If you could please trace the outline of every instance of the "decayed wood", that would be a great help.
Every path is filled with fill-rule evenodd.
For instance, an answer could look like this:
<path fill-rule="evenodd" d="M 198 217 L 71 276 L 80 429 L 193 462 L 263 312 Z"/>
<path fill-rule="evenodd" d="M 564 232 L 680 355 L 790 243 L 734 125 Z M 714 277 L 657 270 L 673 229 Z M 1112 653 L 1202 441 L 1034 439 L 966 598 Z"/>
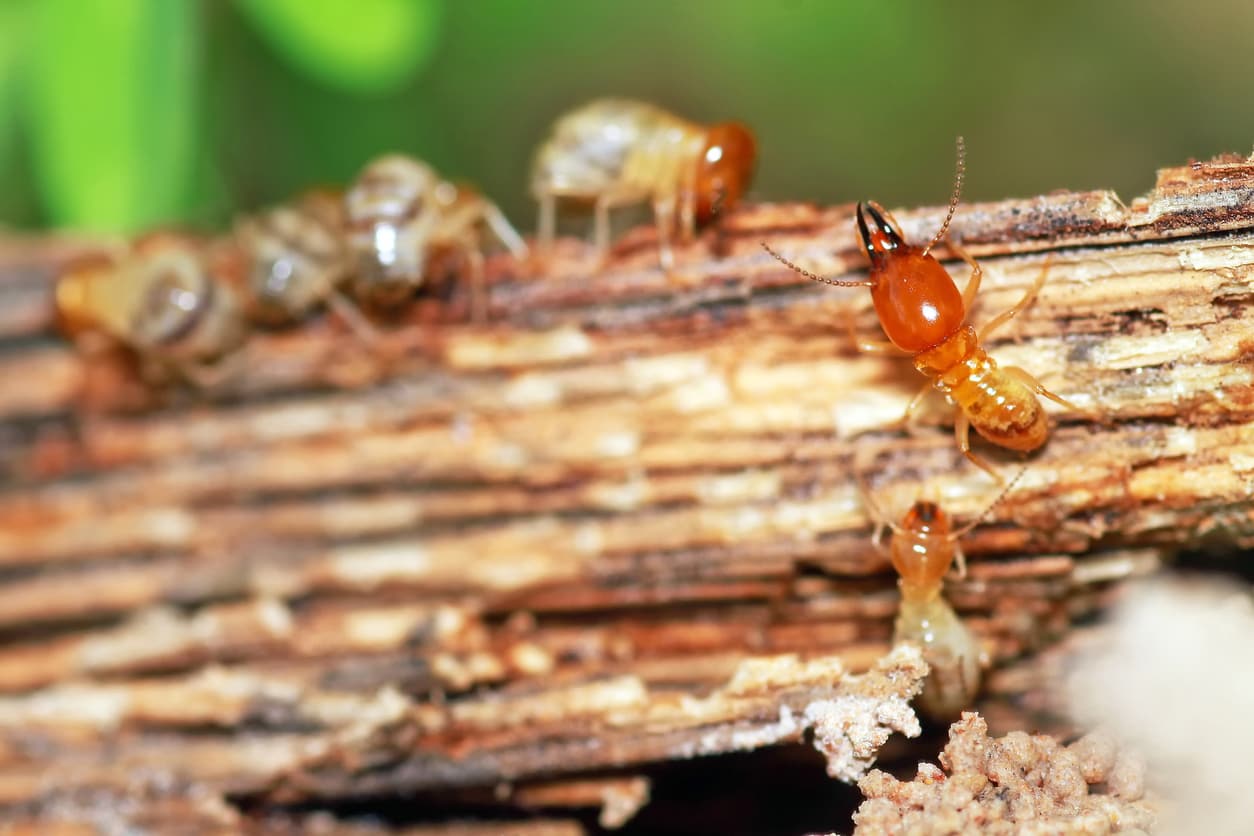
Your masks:
<path fill-rule="evenodd" d="M 368 696 L 343 694 L 278 674 L 209 671 L 187 680 L 68 686 L 0 703 L 0 736 L 11 753 L 0 761 L 0 805 L 23 805 L 65 811 L 55 801 L 73 790 L 117 799 L 140 791 L 136 776 L 169 774 L 207 798 L 258 793 L 277 803 L 477 786 L 552 774 L 749 749 L 797 739 L 812 727 L 816 746 L 827 755 L 829 773 L 848 781 L 862 775 L 891 731 L 917 736 L 920 727 L 907 702 L 920 688 L 926 669 L 916 649 L 903 646 L 863 676 L 848 675 L 838 657 L 821 657 L 802 662 L 791 656 L 744 660 L 725 684 L 710 694 L 647 687 L 638 676 L 626 675 L 466 699 L 440 706 L 409 699 L 390 686 Z M 639 784 L 594 786 L 606 826 L 622 824 L 644 800 Z M 586 784 L 521 789 L 517 800 L 524 805 L 586 802 Z M 236 731 L 230 735 L 173 737 L 171 730 L 191 731 L 208 726 Z M 303 732 L 249 731 L 260 725 L 288 725 Z M 125 729 L 133 731 L 120 751 L 107 743 Z M 36 757 L 57 779 L 31 767 Z M 526 746 L 527 739 L 543 740 L 543 746 Z"/>
<path fill-rule="evenodd" d="M 502 257 L 490 262 L 490 322 L 466 322 L 465 291 L 418 301 L 368 346 L 326 318 L 250 339 L 243 373 L 208 391 L 144 388 L 109 358 L 88 362 L 54 335 L 46 295 L 57 265 L 91 244 L 22 245 L 0 264 L 0 655 L 0 801 L 17 822 L 78 808 L 64 799 L 135 796 L 122 764 L 189 785 L 220 803 L 225 796 L 273 805 L 517 783 L 511 803 L 558 808 L 600 798 L 613 824 L 630 814 L 631 785 L 604 770 L 797 738 L 807 704 L 834 697 L 887 651 L 896 598 L 886 559 L 868 544 L 869 521 L 851 474 L 864 469 L 882 505 L 899 511 L 926 489 L 962 520 L 982 512 L 998 489 L 958 456 L 940 405 L 915 436 L 889 430 L 918 384 L 908 364 L 852 353 L 842 325 L 851 304 L 867 333 L 877 328 L 864 295 L 806 283 L 757 248 L 762 239 L 810 268 L 836 277 L 861 271 L 848 207 L 751 206 L 678 254 L 676 274 L 659 273 L 649 232 L 631 232 L 604 270 L 590 271 L 584 248 L 565 241 L 539 275 Z M 1254 261 L 1254 167 L 1235 157 L 1163 172 L 1155 193 L 1126 207 L 1108 192 L 1070 193 L 961 208 L 953 228 L 987 268 L 975 321 L 1007 307 L 1046 269 L 1042 296 L 992 348 L 1000 361 L 1025 366 L 1092 414 L 1056 414 L 1056 432 L 1013 490 L 966 542 L 972 571 L 948 593 L 999 667 L 1066 633 L 1073 619 L 1102 610 L 1116 581 L 1153 571 L 1174 548 L 1212 541 L 1254 543 L 1250 274 Z M 738 671 L 773 663 L 795 671 L 750 696 L 733 692 Z M 910 237 L 926 238 L 940 210 L 899 212 Z M 777 656 L 797 652 L 831 665 L 822 683 Z M 993 678 L 995 699 L 1031 686 L 1027 676 Z M 1019 460 L 982 448 L 1009 475 Z"/>

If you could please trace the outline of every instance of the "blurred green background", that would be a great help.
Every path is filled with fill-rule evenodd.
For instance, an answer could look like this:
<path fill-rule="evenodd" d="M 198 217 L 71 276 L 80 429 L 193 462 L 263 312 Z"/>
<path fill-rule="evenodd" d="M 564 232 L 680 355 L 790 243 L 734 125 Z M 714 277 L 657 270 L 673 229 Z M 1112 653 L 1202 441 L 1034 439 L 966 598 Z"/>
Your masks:
<path fill-rule="evenodd" d="M 761 156 L 753 198 L 841 202 L 870 196 L 892 205 L 944 202 L 951 186 L 953 136 L 964 133 L 968 144 L 968 198 L 991 199 L 1063 188 L 1115 188 L 1126 200 L 1150 188 L 1155 168 L 1254 146 L 1254 112 L 1248 87 L 1254 65 L 1254 5 L 1236 0 L 1064 0 L 1045 4 L 860 2 L 833 0 L 76 0 L 0 0 L 0 222 L 10 226 L 133 231 L 158 222 L 220 228 L 233 213 L 283 199 L 308 185 L 344 182 L 372 155 L 387 150 L 411 151 L 450 176 L 477 181 L 524 230 L 535 223 L 526 177 L 533 148 L 557 114 L 594 96 L 622 95 L 647 99 L 703 122 L 739 117 L 759 132 Z"/>

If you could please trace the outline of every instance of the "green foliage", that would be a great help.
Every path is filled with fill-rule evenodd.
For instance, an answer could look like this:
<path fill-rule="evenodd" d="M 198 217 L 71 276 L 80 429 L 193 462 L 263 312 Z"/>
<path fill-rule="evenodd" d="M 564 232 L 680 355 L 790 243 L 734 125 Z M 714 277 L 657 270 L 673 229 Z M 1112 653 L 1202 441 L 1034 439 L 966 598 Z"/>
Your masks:
<path fill-rule="evenodd" d="M 206 175 L 207 129 L 204 116 L 205 65 L 203 43 L 218 7 L 198 0 L 0 0 L 0 170 L 10 169 L 15 150 L 11 141 L 20 122 L 30 139 L 35 186 L 46 217 L 53 225 L 127 232 L 200 214 L 206 202 L 223 184 Z M 317 81 L 359 95 L 393 92 L 413 77 L 433 53 L 441 15 L 440 0 L 239 0 L 237 6 L 277 53 Z"/>
<path fill-rule="evenodd" d="M 233 212 L 284 199 L 305 186 L 345 182 L 372 154 L 394 150 L 416 154 L 450 176 L 472 180 L 524 228 L 535 208 L 525 185 L 534 148 L 557 114 L 595 96 L 643 98 L 699 120 L 742 119 L 758 132 L 761 157 L 751 197 L 835 202 L 870 197 L 892 204 L 942 201 L 949 193 L 954 135 L 965 134 L 969 147 L 967 198 L 988 199 L 1064 188 L 1116 188 L 1128 199 L 1152 185 L 1152 168 L 1223 151 L 1248 151 L 1254 132 L 1254 109 L 1247 107 L 1244 85 L 1254 67 L 1254 6 L 1227 3 L 1222 14 L 1205 14 L 1193 0 L 1083 2 L 934 4 L 867 3 L 850 0 L 541 0 L 0 0 L 0 222 L 133 231 L 154 223 L 225 225 Z"/>
<path fill-rule="evenodd" d="M 427 62 L 436 44 L 441 11 L 438 0 L 238 0 L 237 7 L 250 18 L 260 33 L 296 67 L 321 82 L 354 92 L 370 94 L 395 90 L 406 82 Z"/>
<path fill-rule="evenodd" d="M 7 160 L 12 152 L 12 143 L 15 138 L 20 92 L 23 49 L 25 43 L 27 16 L 27 6 L 19 0 L 0 0 L 0 160 Z"/>
<path fill-rule="evenodd" d="M 27 68 L 29 88 L 25 101 L 39 186 L 48 212 L 56 223 L 103 230 L 132 230 L 179 215 L 186 205 L 188 177 L 195 148 L 194 112 L 196 97 L 198 34 L 195 4 L 165 0 L 41 0 L 33 4 Z"/>

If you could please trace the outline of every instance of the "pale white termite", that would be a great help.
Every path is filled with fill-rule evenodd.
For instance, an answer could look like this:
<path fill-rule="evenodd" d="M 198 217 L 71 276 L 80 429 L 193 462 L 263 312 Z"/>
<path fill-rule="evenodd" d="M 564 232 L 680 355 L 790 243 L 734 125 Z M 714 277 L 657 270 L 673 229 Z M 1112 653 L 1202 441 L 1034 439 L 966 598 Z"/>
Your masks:
<path fill-rule="evenodd" d="M 594 245 L 599 259 L 608 252 L 610 233 L 609 213 L 615 207 L 650 201 L 657 229 L 660 261 L 667 270 L 674 265 L 671 243 L 676 231 L 691 238 L 697 225 L 736 205 L 752 179 L 757 147 L 751 130 L 736 121 L 707 125 L 689 121 L 651 104 L 631 100 L 597 99 L 560 117 L 535 155 L 530 188 L 540 205 L 538 239 L 541 250 L 547 249 L 555 235 L 557 200 L 565 199 L 594 204 Z"/>

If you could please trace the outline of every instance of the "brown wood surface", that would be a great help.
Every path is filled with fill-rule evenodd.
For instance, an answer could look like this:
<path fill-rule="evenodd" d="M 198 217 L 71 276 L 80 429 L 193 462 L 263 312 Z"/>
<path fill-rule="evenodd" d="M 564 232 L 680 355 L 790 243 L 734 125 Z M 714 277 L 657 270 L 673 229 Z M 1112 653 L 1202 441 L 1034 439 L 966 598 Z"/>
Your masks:
<path fill-rule="evenodd" d="M 463 284 L 420 298 L 367 345 L 330 317 L 250 337 L 239 373 L 212 390 L 142 385 L 115 356 L 88 360 L 54 333 L 48 292 L 59 265 L 99 244 L 31 239 L 0 245 L 0 818 L 20 826 L 90 826 L 124 800 L 153 817 L 195 808 L 207 828 L 288 827 L 308 810 L 369 796 L 463 793 L 509 810 L 601 808 L 603 823 L 620 824 L 648 800 L 648 765 L 799 740 L 822 719 L 805 713 L 818 702 L 900 702 L 919 684 L 908 662 L 887 652 L 897 593 L 852 479 L 862 469 L 882 504 L 896 512 L 928 493 L 963 521 L 983 511 L 999 488 L 955 452 L 949 410 L 938 402 L 914 435 L 890 428 L 919 384 L 908 362 L 854 354 L 843 326 L 851 305 L 863 332 L 878 336 L 865 291 L 820 287 L 790 272 L 759 249 L 762 240 L 816 272 L 849 277 L 862 271 L 848 206 L 752 205 L 679 252 L 675 274 L 660 273 L 650 231 L 632 230 L 600 270 L 577 241 L 563 241 L 544 267 L 491 260 L 488 323 L 469 322 Z M 1055 433 L 1015 487 L 965 542 L 972 569 L 947 591 L 997 666 L 987 700 L 994 731 L 1006 731 L 1043 686 L 1031 656 L 1182 547 L 1248 545 L 1254 537 L 1254 389 L 1250 270 L 1254 263 L 1254 169 L 1246 159 L 1229 158 L 1162 171 L 1156 191 L 1126 206 L 1108 192 L 1069 193 L 961 207 L 953 229 L 987 269 L 973 321 L 991 319 L 1047 270 L 1041 298 L 991 344 L 998 361 L 1024 366 L 1087 412 L 1054 409 Z M 929 236 L 944 212 L 931 209 L 898 213 L 914 240 Z M 976 443 L 1009 477 L 1021 460 Z M 847 780 L 857 773 L 827 750 L 829 769 Z M 579 827 L 555 820 L 535 833 Z"/>

